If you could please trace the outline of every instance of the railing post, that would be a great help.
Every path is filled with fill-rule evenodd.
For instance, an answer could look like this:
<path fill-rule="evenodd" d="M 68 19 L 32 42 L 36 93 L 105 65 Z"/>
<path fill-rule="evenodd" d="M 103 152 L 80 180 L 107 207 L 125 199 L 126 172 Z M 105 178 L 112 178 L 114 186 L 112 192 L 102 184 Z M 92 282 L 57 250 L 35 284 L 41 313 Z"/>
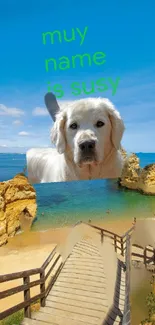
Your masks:
<path fill-rule="evenodd" d="M 114 235 L 114 245 L 115 251 L 117 254 L 117 237 L 118 236 Z"/>
<path fill-rule="evenodd" d="M 125 286 L 125 298 L 124 309 L 123 316 L 122 325 L 130 325 L 131 323 L 130 306 L 130 281 L 131 261 L 131 239 L 129 233 L 126 238 L 126 249 L 125 256 L 126 272 L 125 277 L 126 281 Z"/>
<path fill-rule="evenodd" d="M 103 230 L 101 230 L 101 243 L 103 243 Z"/>
<path fill-rule="evenodd" d="M 124 251 L 123 238 L 121 238 L 121 253 L 123 257 L 124 255 Z"/>
<path fill-rule="evenodd" d="M 144 253 L 144 264 L 146 268 L 147 264 L 146 262 L 148 261 L 146 261 L 147 259 L 147 251 L 145 246 Z"/>
<path fill-rule="evenodd" d="M 43 297 L 41 299 L 41 307 L 45 307 L 45 270 L 43 269 L 40 273 L 40 280 L 43 280 L 43 283 L 40 284 L 40 291 L 42 295 L 43 293 Z"/>
<path fill-rule="evenodd" d="M 31 318 L 31 310 L 30 305 L 29 305 L 25 307 L 24 310 L 24 316 L 28 318 Z M 28 302 L 30 299 L 30 288 L 26 289 L 24 291 L 24 302 Z M 30 283 L 30 276 L 26 276 L 28 277 L 24 277 L 23 280 L 23 284 L 25 285 L 29 285 Z"/>

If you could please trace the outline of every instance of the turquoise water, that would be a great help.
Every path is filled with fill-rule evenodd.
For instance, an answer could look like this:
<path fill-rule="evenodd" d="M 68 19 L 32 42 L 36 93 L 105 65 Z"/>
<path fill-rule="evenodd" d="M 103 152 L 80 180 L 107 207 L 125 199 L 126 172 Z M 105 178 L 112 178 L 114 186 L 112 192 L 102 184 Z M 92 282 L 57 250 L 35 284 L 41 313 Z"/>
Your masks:
<path fill-rule="evenodd" d="M 93 221 L 98 221 L 111 218 L 113 219 L 117 218 L 122 219 L 138 217 L 152 217 L 155 212 L 155 196 L 146 196 L 136 192 L 119 188 L 116 181 L 108 180 L 95 180 L 93 181 L 86 181 L 74 182 L 58 183 L 36 184 L 35 187 L 37 194 L 37 201 L 38 207 L 37 214 L 37 218 L 33 225 L 32 229 L 36 230 L 40 229 L 44 230 L 52 226 L 60 226 L 74 224 L 80 220 L 88 221 L 90 219 Z M 0 154 L 0 181 L 12 178 L 17 173 L 21 172 L 25 165 L 25 155 Z M 155 162 L 155 153 L 145 154 L 139 152 L 140 164 L 142 168 L 147 164 Z M 106 212 L 110 209 L 110 213 Z"/>
<path fill-rule="evenodd" d="M 33 229 L 47 229 L 50 225 L 60 226 L 74 224 L 80 220 L 87 221 L 90 219 L 93 221 L 98 221 L 111 218 L 114 219 L 125 219 L 128 217 L 132 218 L 137 217 L 151 217 L 155 211 L 155 197 L 151 196 L 145 196 L 135 192 L 118 188 L 117 181 L 103 180 L 96 180 L 94 181 L 86 181 L 62 183 L 43 184 L 38 184 L 35 186 L 37 194 L 38 208 L 37 219 L 33 226 Z M 110 209 L 110 213 L 106 212 Z"/>

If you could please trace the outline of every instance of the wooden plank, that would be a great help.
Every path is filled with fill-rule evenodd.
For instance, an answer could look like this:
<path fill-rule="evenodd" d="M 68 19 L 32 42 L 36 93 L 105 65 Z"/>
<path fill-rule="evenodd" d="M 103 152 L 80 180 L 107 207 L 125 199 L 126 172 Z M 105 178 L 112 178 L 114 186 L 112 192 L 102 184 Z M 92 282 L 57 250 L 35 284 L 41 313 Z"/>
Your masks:
<path fill-rule="evenodd" d="M 87 322 L 91 324 L 98 325 L 100 318 L 99 316 L 95 316 L 77 313 L 76 314 L 75 309 L 71 309 L 67 310 L 67 308 L 63 310 L 57 308 L 43 307 L 45 308 L 40 308 L 40 312 L 42 312 L 42 314 L 50 315 L 51 314 L 61 316 L 68 317 L 68 319 L 79 320 L 85 322 Z M 104 317 L 104 313 L 102 313 L 103 319 Z M 82 311 L 80 307 L 80 311 L 83 312 L 83 309 Z"/>
<path fill-rule="evenodd" d="M 78 243 L 83 244 L 87 246 L 91 247 L 95 250 L 98 250 L 98 247 L 95 243 L 95 242 L 88 239 L 83 239 Z"/>
<path fill-rule="evenodd" d="M 87 269 L 93 269 L 95 272 L 97 268 L 98 271 L 99 270 L 103 270 L 104 272 L 104 267 L 103 263 L 100 262 L 100 263 L 95 261 L 95 263 L 91 261 L 92 262 L 88 261 L 82 261 L 81 259 L 77 259 L 77 258 L 75 259 L 70 259 L 65 263 L 65 267 L 67 266 L 72 267 L 70 266 L 75 267 L 81 267 L 81 268 L 83 267 Z"/>
<path fill-rule="evenodd" d="M 100 262 L 98 263 L 103 264 L 104 261 L 102 256 L 93 256 L 93 258 L 92 260 L 92 256 L 84 256 L 82 255 L 79 259 L 81 260 L 79 261 L 84 261 L 85 263 L 90 262 L 94 264 L 96 263 L 94 262 Z M 72 253 L 68 260 L 72 260 L 73 261 L 78 259 L 74 257 L 74 253 Z"/>
<path fill-rule="evenodd" d="M 96 261 L 95 259 L 95 262 L 91 261 L 83 260 L 80 258 L 79 260 L 76 258 L 77 259 L 73 258 L 74 259 L 70 258 L 69 259 L 66 264 L 66 265 L 85 266 L 86 268 L 91 267 L 95 268 L 94 269 L 94 270 L 99 269 L 100 269 L 100 268 L 104 270 L 104 267 L 102 262 L 100 261 Z"/>
<path fill-rule="evenodd" d="M 81 294 L 77 294 L 74 289 L 74 293 L 68 293 L 60 291 L 51 290 L 50 294 L 48 295 L 47 300 L 52 300 L 53 298 L 54 297 L 58 299 L 60 298 L 65 299 L 72 300 L 76 299 L 76 301 L 80 301 L 82 303 L 84 302 L 107 306 L 107 302 L 106 295 L 100 295 L 100 296 L 96 298 L 97 297 L 87 296 L 83 296 L 82 293 L 84 291 L 81 291 Z"/>
<path fill-rule="evenodd" d="M 96 256 L 97 254 L 89 250 L 84 247 L 80 246 L 82 247 L 76 245 L 73 249 L 72 254 L 74 254 L 74 252 L 78 252 L 76 251 L 81 252 L 87 255 L 88 256 L 94 256 L 92 255 Z"/>
<path fill-rule="evenodd" d="M 49 313 L 50 315 L 52 309 L 56 310 L 65 312 L 69 313 L 71 312 L 79 315 L 80 318 L 80 315 L 85 316 L 101 318 L 105 318 L 104 317 L 107 312 L 107 307 L 104 307 L 103 305 L 103 309 L 101 311 L 87 308 L 85 307 L 82 308 L 78 306 L 74 305 L 67 305 L 63 303 L 50 301 L 50 302 L 47 303 L 47 306 L 40 309 L 42 312 Z"/>
<path fill-rule="evenodd" d="M 105 282 L 101 281 L 98 280 L 100 279 L 96 279 L 96 281 L 92 281 L 88 279 L 86 280 L 80 279 L 78 278 L 74 279 L 76 278 L 71 278 L 67 279 L 67 282 L 66 279 L 63 275 L 60 274 L 58 281 L 57 279 L 57 284 L 58 286 L 60 282 L 62 283 L 66 283 L 68 286 L 68 283 L 74 284 L 78 284 L 86 286 L 89 286 L 97 288 L 97 287 L 101 288 L 101 282 L 102 284 L 103 289 L 105 286 Z"/>
<path fill-rule="evenodd" d="M 83 302 L 85 301 L 76 300 L 76 297 L 75 297 L 72 299 L 58 297 L 51 295 L 53 296 L 48 296 L 47 300 L 46 301 L 46 306 L 49 307 L 53 307 L 53 303 L 63 304 L 69 306 L 81 307 L 85 309 L 85 308 L 88 309 L 103 312 L 107 312 L 107 310 L 108 306 L 106 305 L 97 304 L 93 303 L 95 302 L 91 303 L 87 301 Z"/>
<path fill-rule="evenodd" d="M 94 266 L 83 265 L 75 264 L 74 264 L 70 262 L 68 263 L 69 262 L 65 263 L 63 270 L 73 269 L 74 270 L 79 270 L 77 271 L 81 270 L 82 272 L 85 271 L 89 271 L 93 272 L 96 271 L 94 272 L 98 271 L 96 272 L 101 273 L 103 274 L 104 272 L 104 268 L 98 267 L 97 264 L 95 269 Z"/>
<path fill-rule="evenodd" d="M 21 325 L 49 325 L 49 323 L 49 322 L 46 322 L 38 320 L 31 319 L 25 318 L 22 323 Z M 50 323 L 52 325 L 58 325 L 58 323 L 57 323 L 51 322 L 53 323 Z"/>
<path fill-rule="evenodd" d="M 89 292 L 90 295 L 90 292 L 103 293 L 104 293 L 104 292 L 103 288 L 97 287 L 92 287 L 91 285 L 87 286 L 82 284 L 72 283 L 67 283 L 67 284 L 64 282 L 56 282 L 54 286 L 56 287 L 60 287 L 59 286 L 63 288 L 65 287 L 66 288 L 78 289 L 82 289 L 84 292 L 87 291 Z"/>
<path fill-rule="evenodd" d="M 101 271 L 97 271 L 95 270 L 94 272 L 94 269 L 90 270 L 89 269 L 87 270 L 79 268 L 64 267 L 61 273 L 64 274 L 66 273 L 67 275 L 69 272 L 75 274 L 88 275 L 92 275 L 93 277 L 93 275 L 97 277 L 101 277 L 105 278 L 105 274 Z"/>
<path fill-rule="evenodd" d="M 47 322 L 49 324 L 55 323 L 59 325 L 90 325 L 90 323 L 84 322 L 79 320 L 75 320 L 61 315 L 62 316 L 51 314 L 47 314 L 40 312 L 33 314 L 32 316 L 36 321 L 40 321 Z M 98 325 L 97 322 L 96 324 L 92 324 L 94 325 Z"/>
<path fill-rule="evenodd" d="M 92 255 L 99 255 L 100 257 L 99 251 L 96 247 L 96 250 L 89 245 L 89 246 L 85 244 L 81 244 L 81 242 L 80 242 L 77 244 L 76 245 L 73 250 L 73 252 L 75 248 L 86 252 L 91 254 Z"/>
<path fill-rule="evenodd" d="M 87 290 L 83 290 L 83 286 L 81 290 L 78 286 L 78 288 L 73 288 L 68 286 L 66 287 L 62 286 L 58 286 L 55 284 L 50 292 L 50 294 L 57 293 L 57 292 L 73 294 L 86 297 L 90 297 L 90 293 L 89 289 L 87 292 Z M 97 298 L 105 300 L 107 298 L 105 292 L 102 290 L 99 291 L 101 292 L 91 291 L 91 297 Z"/>
<path fill-rule="evenodd" d="M 85 274 L 77 273 L 70 272 L 66 273 L 65 272 L 61 272 L 60 277 L 59 275 L 59 280 L 62 279 L 66 278 L 66 281 L 69 281 L 67 280 L 72 278 L 76 279 L 80 279 L 83 280 L 94 281 L 102 283 L 105 283 L 105 277 L 101 276 L 99 277 L 94 275 L 90 275 L 86 274 L 85 276 Z"/>
<path fill-rule="evenodd" d="M 99 252 L 98 249 L 98 247 L 90 243 L 88 242 L 90 241 L 83 240 L 79 242 L 75 245 L 82 247 L 85 247 L 89 249 L 94 252 Z"/>

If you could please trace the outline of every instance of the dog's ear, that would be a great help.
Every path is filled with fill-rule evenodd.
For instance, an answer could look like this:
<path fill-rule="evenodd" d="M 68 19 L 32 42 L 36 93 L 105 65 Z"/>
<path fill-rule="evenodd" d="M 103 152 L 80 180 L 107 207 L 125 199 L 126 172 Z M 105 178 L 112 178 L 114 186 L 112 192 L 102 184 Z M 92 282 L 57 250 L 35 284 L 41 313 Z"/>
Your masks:
<path fill-rule="evenodd" d="M 48 92 L 44 97 L 45 104 L 48 111 L 53 120 L 54 122 L 56 118 L 56 115 L 59 111 L 60 109 L 55 96 L 52 92 Z"/>
<path fill-rule="evenodd" d="M 112 127 L 112 131 L 111 138 L 113 146 L 118 150 L 120 149 L 121 140 L 125 129 L 124 123 L 121 117 L 119 112 L 115 109 L 114 105 L 109 101 L 108 102 L 108 106 L 107 104 L 109 118 L 111 122 Z"/>
<path fill-rule="evenodd" d="M 64 112 L 60 112 L 56 115 L 56 119 L 53 127 L 51 131 L 51 139 L 52 143 L 56 145 L 57 151 L 61 154 L 65 152 L 66 146 L 65 129 L 65 125 L 66 119 L 65 114 Z"/>

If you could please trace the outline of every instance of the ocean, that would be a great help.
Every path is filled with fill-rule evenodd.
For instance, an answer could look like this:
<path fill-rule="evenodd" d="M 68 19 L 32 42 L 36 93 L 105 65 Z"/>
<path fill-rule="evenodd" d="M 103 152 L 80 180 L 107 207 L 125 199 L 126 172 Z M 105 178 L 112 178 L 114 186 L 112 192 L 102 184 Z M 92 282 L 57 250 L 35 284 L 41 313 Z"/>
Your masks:
<path fill-rule="evenodd" d="M 45 230 L 51 227 L 65 226 L 74 224 L 80 220 L 87 221 L 90 219 L 93 221 L 100 221 L 109 218 L 115 219 L 132 218 L 152 217 L 155 213 L 155 197 L 143 195 L 137 192 L 119 188 L 116 180 L 94 180 L 92 181 L 87 181 L 59 183 L 36 184 L 35 187 L 37 195 L 37 203 L 38 207 L 37 212 L 37 217 L 32 228 L 34 230 Z M 26 159 L 25 154 L 0 154 L 0 181 L 8 180 L 23 170 L 26 164 Z M 140 159 L 140 166 L 142 167 L 155 162 L 155 153 L 139 153 L 137 154 Z"/>

